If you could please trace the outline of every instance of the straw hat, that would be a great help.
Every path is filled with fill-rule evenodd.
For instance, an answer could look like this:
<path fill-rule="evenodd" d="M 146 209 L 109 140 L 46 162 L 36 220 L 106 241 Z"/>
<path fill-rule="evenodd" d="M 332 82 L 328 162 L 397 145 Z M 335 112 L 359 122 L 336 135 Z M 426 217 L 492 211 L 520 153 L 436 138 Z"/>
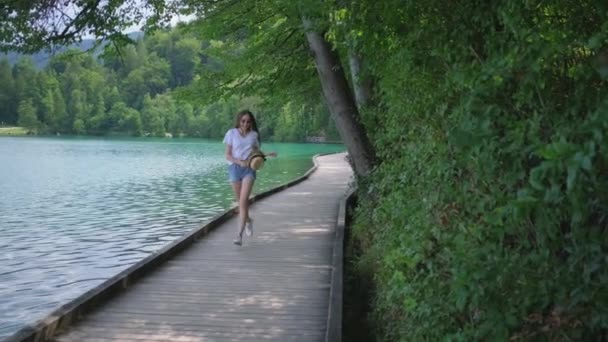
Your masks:
<path fill-rule="evenodd" d="M 253 150 L 250 154 L 247 160 L 248 166 L 252 169 L 257 171 L 258 170 L 262 168 L 264 164 L 266 159 L 264 155 L 261 151 L 257 150 Z"/>

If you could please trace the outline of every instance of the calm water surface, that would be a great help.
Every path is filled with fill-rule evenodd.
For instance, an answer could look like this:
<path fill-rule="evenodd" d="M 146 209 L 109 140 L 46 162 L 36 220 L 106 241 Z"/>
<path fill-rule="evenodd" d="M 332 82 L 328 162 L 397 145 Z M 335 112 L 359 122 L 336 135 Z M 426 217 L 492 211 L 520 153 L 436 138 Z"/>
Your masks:
<path fill-rule="evenodd" d="M 92 288 L 232 206 L 233 198 L 227 179 L 223 145 L 216 141 L 185 139 L 166 140 L 132 139 L 18 138 L 0 137 L 0 339 L 42 318 L 55 309 Z M 264 143 L 263 150 L 279 152 L 279 158 L 271 159 L 259 173 L 253 193 L 260 192 L 300 176 L 312 166 L 311 158 L 314 154 L 344 150 L 341 145 L 293 144 Z"/>

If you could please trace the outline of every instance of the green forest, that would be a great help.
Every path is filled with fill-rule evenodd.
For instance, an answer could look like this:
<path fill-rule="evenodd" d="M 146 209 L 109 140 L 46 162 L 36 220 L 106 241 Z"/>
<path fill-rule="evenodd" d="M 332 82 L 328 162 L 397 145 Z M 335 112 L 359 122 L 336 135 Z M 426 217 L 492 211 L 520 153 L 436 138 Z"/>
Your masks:
<path fill-rule="evenodd" d="M 20 57 L 13 66 L 5 59 L 0 60 L 0 126 L 20 126 L 31 134 L 114 135 L 221 138 L 227 129 L 234 125 L 234 114 L 242 108 L 250 108 L 261 122 L 260 133 L 266 139 L 280 141 L 304 141 L 307 136 L 322 136 L 331 141 L 340 140 L 320 93 L 309 101 L 296 103 L 287 102 L 272 104 L 257 96 L 240 96 L 236 94 L 212 97 L 217 94 L 213 90 L 197 89 L 202 93 L 192 95 L 201 99 L 179 100 L 178 91 L 191 84 L 200 69 L 221 69 L 221 61 L 209 57 L 205 52 L 210 43 L 199 38 L 194 34 L 176 28 L 155 32 L 118 49 L 112 45 L 83 51 L 72 49 L 52 56 L 45 66 L 38 68 L 30 56 Z"/>
<path fill-rule="evenodd" d="M 329 112 L 349 154 L 356 175 L 357 205 L 354 209 L 348 263 L 357 275 L 346 282 L 363 282 L 370 292 L 367 316 L 372 338 L 378 341 L 599 341 L 608 339 L 608 43 L 608 2 L 596 0 L 503 1 L 303 0 L 210 0 L 170 2 L 147 0 L 154 14 L 145 25 L 158 28 L 173 6 L 197 18 L 182 27 L 198 38 L 170 38 L 175 30 L 150 37 L 124 50 L 124 64 L 110 54 L 101 65 L 86 55 L 71 62 L 53 61 L 48 69 L 37 74 L 24 61 L 12 70 L 3 63 L 0 86 L 20 92 L 18 96 L 3 97 L 1 108 L 13 108 L 2 115 L 5 120 L 32 122 L 63 132 L 119 131 L 213 135 L 227 125 L 229 114 L 250 99 L 270 119 L 268 136 L 290 136 L 289 129 L 320 132 L 330 125 L 322 119 Z M 86 28 L 104 37 L 116 36 L 116 23 L 130 24 L 113 17 L 114 7 L 89 8 L 58 33 L 39 25 L 20 25 L 45 3 L 35 0 L 29 11 L 19 11 L 0 26 L 3 48 L 35 50 L 47 44 L 72 41 L 72 33 Z M 206 60 L 190 59 L 199 48 L 203 36 Z M 105 15 L 117 20 L 97 20 Z M 191 105 L 177 105 L 176 98 Z"/>

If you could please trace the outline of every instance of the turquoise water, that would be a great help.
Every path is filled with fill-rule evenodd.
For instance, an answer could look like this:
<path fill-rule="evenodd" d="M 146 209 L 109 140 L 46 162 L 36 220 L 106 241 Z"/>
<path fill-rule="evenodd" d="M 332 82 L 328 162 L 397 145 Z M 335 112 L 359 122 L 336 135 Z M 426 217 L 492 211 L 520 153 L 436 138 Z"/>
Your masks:
<path fill-rule="evenodd" d="M 26 324 L 35 322 L 57 308 L 116 274 L 232 206 L 234 200 L 227 178 L 222 142 L 196 139 L 101 139 L 0 137 L 0 338 L 15 332 Z M 270 159 L 258 174 L 254 194 L 301 176 L 312 166 L 313 154 L 345 150 L 342 145 L 265 143 L 262 150 L 278 152 L 279 158 Z"/>

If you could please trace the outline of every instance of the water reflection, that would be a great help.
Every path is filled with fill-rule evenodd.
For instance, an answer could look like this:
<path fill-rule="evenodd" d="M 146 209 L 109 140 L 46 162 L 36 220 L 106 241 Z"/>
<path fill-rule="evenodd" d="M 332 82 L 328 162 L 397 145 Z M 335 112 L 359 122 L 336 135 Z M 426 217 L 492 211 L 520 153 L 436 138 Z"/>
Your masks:
<path fill-rule="evenodd" d="M 222 143 L 202 140 L 186 140 L 172 141 L 21 138 L 0 138 L 0 337 L 14 332 L 24 324 L 36 321 L 61 305 L 94 287 L 231 206 L 233 201 L 231 190 L 227 183 Z M 259 173 L 254 192 L 263 191 L 301 175 L 312 166 L 310 159 L 314 153 L 342 150 L 340 146 L 329 145 L 265 144 L 266 148 L 279 151 L 280 158 L 270 161 Z"/>

